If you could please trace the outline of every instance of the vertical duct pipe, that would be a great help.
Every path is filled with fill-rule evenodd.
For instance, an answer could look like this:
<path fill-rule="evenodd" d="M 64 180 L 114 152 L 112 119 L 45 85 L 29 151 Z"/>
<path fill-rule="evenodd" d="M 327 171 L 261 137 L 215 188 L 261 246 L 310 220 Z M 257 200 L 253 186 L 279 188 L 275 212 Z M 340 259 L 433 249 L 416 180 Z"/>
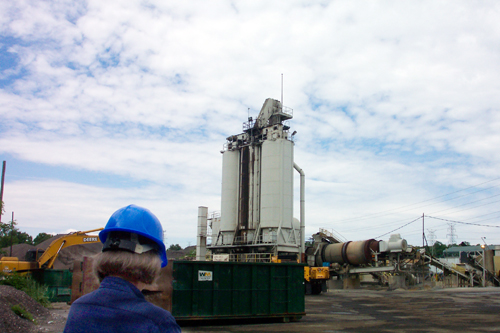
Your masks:
<path fill-rule="evenodd" d="M 207 248 L 206 250 L 207 234 L 207 223 L 208 209 L 207 207 L 199 206 L 198 209 L 198 232 L 197 236 L 196 255 L 196 261 L 205 261 L 206 254 Z"/>
<path fill-rule="evenodd" d="M 294 164 L 295 171 L 296 169 L 300 175 L 300 250 L 301 258 L 305 251 L 305 174 L 301 168 L 295 163 Z"/>

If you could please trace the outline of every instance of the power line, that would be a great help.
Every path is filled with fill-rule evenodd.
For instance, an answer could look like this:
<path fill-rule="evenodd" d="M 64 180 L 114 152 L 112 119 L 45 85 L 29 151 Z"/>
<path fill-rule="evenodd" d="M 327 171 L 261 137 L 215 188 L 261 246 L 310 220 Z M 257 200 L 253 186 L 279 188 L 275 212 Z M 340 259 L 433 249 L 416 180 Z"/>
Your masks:
<path fill-rule="evenodd" d="M 366 227 L 362 229 L 364 230 L 370 230 L 383 228 L 385 226 L 393 225 L 399 222 L 400 221 L 395 221 L 387 223 L 384 224 L 380 224 L 376 226 Z M 498 217 L 491 217 L 493 218 L 483 219 L 478 222 L 491 220 L 495 219 L 498 219 Z M 410 233 L 407 235 L 411 235 L 419 233 L 418 229 L 415 231 Z M 456 212 L 460 212 L 466 210 L 472 209 L 480 206 L 478 206 L 470 208 L 469 208 L 458 211 Z M 500 213 L 500 210 L 499 212 L 495 212 L 487 214 L 481 215 L 479 216 L 483 216 L 490 215 L 496 213 Z M 453 221 L 441 218 L 432 217 L 432 218 L 439 219 L 445 221 Z M 471 223 L 469 224 L 475 225 L 482 226 L 482 224 L 475 224 Z M 447 228 L 440 228 L 434 231 L 440 230 L 443 230 Z M 492 204 L 490 203 L 482 205 L 481 206 L 486 206 L 484 205 Z M 467 222 L 461 222 L 465 224 Z M 494 201 L 493 203 L 497 202 L 498 201 Z M 387 234 L 382 235 L 383 236 Z M 397 230 L 400 228 L 396 229 Z"/>
<path fill-rule="evenodd" d="M 418 218 L 401 226 L 402 227 L 399 227 L 391 231 L 376 237 L 374 238 L 379 238 L 391 233 L 400 229 L 401 229 L 406 226 L 409 225 L 422 218 L 423 217 L 418 217 Z"/>
<path fill-rule="evenodd" d="M 459 221 L 441 218 L 425 215 L 426 217 L 443 221 L 450 222 L 452 222 L 448 224 L 450 227 L 451 223 L 454 223 L 478 226 L 500 228 L 500 226 L 490 225 L 480 224 L 476 223 Z M 407 223 L 403 225 L 388 232 L 374 238 L 380 238 L 386 235 L 403 228 L 417 221 L 423 217 L 418 217 L 418 218 Z M 447 236 L 452 236 L 452 241 L 456 239 L 456 236 L 454 226 L 451 231 Z M 435 231 L 439 230 L 443 230 L 446 228 L 439 228 L 436 230 L 432 230 L 432 235 Z M 421 231 L 415 231 L 410 233 L 411 234 L 416 234 L 420 232 Z M 448 229 L 450 228 L 449 226 Z"/>
<path fill-rule="evenodd" d="M 485 219 L 482 219 L 478 221 L 475 222 L 480 222 L 492 220 L 494 219 L 497 220 L 500 218 L 497 216 L 489 218 Z"/>
<path fill-rule="evenodd" d="M 385 229 L 386 229 L 395 225 L 399 225 L 401 222 L 401 218 L 396 218 L 395 220 L 390 222 L 377 224 L 373 224 L 369 226 L 363 228 L 364 231 L 368 230 Z M 349 232 L 354 231 L 358 231 L 359 229 L 360 228 L 353 225 L 352 227 L 353 227 L 354 228 L 345 230 L 345 231 Z"/>
<path fill-rule="evenodd" d="M 485 216 L 495 214 L 500 213 L 500 211 L 495 211 L 497 212 L 493 212 L 485 214 L 470 218 L 466 219 L 467 220 L 475 219 Z M 496 218 L 495 216 L 494 218 Z"/>
<path fill-rule="evenodd" d="M 389 212 L 394 212 L 400 210 L 404 208 L 411 207 L 423 203 L 435 200 L 444 197 L 457 193 L 489 183 L 500 179 L 500 177 L 481 183 L 459 190 L 446 194 L 412 204 L 403 206 L 400 207 L 379 212 L 341 220 L 335 222 L 343 222 L 357 220 L 364 220 L 375 216 L 380 217 L 393 214 Z M 414 209 L 426 207 L 447 201 L 478 193 L 478 192 L 493 188 L 498 186 L 493 186 L 483 189 L 470 193 L 438 202 L 427 205 L 416 207 L 410 208 Z M 404 212 L 410 209 L 404 210 L 398 212 Z"/>
<path fill-rule="evenodd" d="M 449 210 L 460 207 L 468 205 L 481 201 L 486 200 L 491 198 L 500 196 L 500 194 L 496 194 L 498 195 L 495 195 L 481 199 L 474 201 L 466 203 L 450 208 L 449 208 L 439 211 L 431 213 L 434 214 Z M 495 201 L 485 204 L 485 205 L 497 202 L 499 201 Z M 480 206 L 472 207 L 473 208 L 480 207 L 481 205 Z"/>
<path fill-rule="evenodd" d="M 500 202 L 500 200 L 495 201 L 491 202 L 476 206 L 460 210 L 449 213 L 447 214 L 452 214 L 468 210 L 474 209 L 480 207 L 489 205 L 495 203 Z M 439 211 L 437 212 L 433 212 L 430 214 L 435 214 L 443 211 Z"/>
<path fill-rule="evenodd" d="M 445 221 L 455 223 L 463 224 L 468 225 L 472 225 L 486 227 L 500 228 L 500 226 L 492 225 L 487 225 L 475 223 L 465 222 L 453 220 L 446 219 L 435 217 L 425 215 L 427 216 L 425 217 L 436 219 Z"/>
<path fill-rule="evenodd" d="M 370 230 L 383 228 L 384 226 L 388 226 L 393 225 L 399 222 L 399 220 L 382 224 L 378 224 L 375 226 L 365 227 L 364 230 Z M 488 205 L 495 203 L 500 202 L 500 200 L 496 200 L 498 201 L 495 201 L 476 206 L 456 211 L 447 214 L 452 214 L 464 211 L 469 210 Z M 465 204 L 463 204 L 456 207 L 459 207 L 466 206 L 466 205 L 488 199 L 494 197 L 500 196 L 500 194 L 492 196 L 489 197 Z M 430 213 L 434 214 L 449 210 L 454 208 L 451 208 L 443 210 Z M 495 212 L 493 213 L 485 214 L 478 216 L 484 216 L 493 214 L 499 212 Z M 492 220 L 490 219 L 495 219 L 498 217 L 495 217 L 491 218 L 482 220 L 480 221 Z"/>

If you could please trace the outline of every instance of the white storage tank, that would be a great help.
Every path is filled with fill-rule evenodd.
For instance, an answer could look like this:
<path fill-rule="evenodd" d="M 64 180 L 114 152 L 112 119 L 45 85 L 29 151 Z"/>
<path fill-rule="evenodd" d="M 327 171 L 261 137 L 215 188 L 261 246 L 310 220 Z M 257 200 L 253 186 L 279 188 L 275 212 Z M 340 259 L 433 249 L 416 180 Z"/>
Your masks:
<path fill-rule="evenodd" d="M 266 228 L 279 228 L 281 223 L 281 228 L 291 228 L 293 217 L 293 142 L 282 138 L 274 140 L 267 140 L 262 145 L 261 192 L 261 213 L 260 226 L 263 231 Z"/>
<path fill-rule="evenodd" d="M 221 218 L 220 225 L 221 237 L 217 240 L 217 244 L 228 245 L 233 242 L 234 233 L 237 225 L 238 215 L 238 202 L 239 194 L 238 196 L 239 184 L 239 164 L 240 154 L 238 150 L 230 151 L 232 150 L 228 150 L 223 153 L 223 171 L 222 178 L 221 201 Z"/>

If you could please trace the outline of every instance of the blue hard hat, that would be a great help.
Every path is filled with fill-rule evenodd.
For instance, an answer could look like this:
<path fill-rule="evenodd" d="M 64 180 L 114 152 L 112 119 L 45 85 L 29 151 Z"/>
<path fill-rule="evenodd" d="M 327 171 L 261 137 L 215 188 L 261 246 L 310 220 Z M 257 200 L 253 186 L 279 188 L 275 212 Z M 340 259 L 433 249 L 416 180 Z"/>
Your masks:
<path fill-rule="evenodd" d="M 111 216 L 103 230 L 99 233 L 99 237 L 102 243 L 105 244 L 110 232 L 119 232 L 134 233 L 140 236 L 142 236 L 152 241 L 157 245 L 159 254 L 162 262 L 161 267 L 165 267 L 167 264 L 166 248 L 163 242 L 163 229 L 161 224 L 157 217 L 152 213 L 148 209 L 134 205 L 129 205 L 118 210 Z"/>

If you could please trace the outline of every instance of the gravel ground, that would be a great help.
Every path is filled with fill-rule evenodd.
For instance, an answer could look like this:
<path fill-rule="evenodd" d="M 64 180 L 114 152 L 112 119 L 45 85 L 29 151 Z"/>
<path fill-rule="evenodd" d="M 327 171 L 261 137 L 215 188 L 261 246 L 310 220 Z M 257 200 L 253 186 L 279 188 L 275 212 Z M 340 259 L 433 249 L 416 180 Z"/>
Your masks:
<path fill-rule="evenodd" d="M 305 301 L 307 315 L 298 322 L 283 323 L 252 320 L 248 321 L 216 321 L 200 325 L 193 324 L 182 327 L 184 333 L 202 333 L 285 332 L 363 332 L 369 333 L 392 332 L 437 332 L 441 333 L 472 332 L 500 332 L 500 288 L 454 288 L 452 289 L 420 290 L 400 290 L 392 291 L 359 289 L 361 290 L 333 290 L 320 295 L 307 295 Z M 64 303 L 53 303 L 50 311 L 40 306 L 24 293 L 7 286 L 0 286 L 0 333 L 62 333 L 70 306 Z M 37 326 L 16 316 L 10 309 L 11 304 L 23 304 L 37 319 Z"/>
<path fill-rule="evenodd" d="M 35 327 L 34 333 L 59 333 L 63 332 L 69 311 L 70 305 L 63 303 L 52 303 L 49 316 L 43 318 L 43 320 L 38 321 L 38 326 Z"/>
<path fill-rule="evenodd" d="M 0 332 L 5 333 L 16 333 L 61 332 L 63 331 L 66 319 L 63 313 L 58 313 L 56 309 L 48 309 L 42 306 L 25 293 L 10 286 L 0 285 Z M 34 317 L 36 324 L 26 319 L 21 318 L 12 311 L 11 307 L 15 305 L 20 305 Z"/>
<path fill-rule="evenodd" d="M 423 289 L 413 290 L 397 290 L 393 291 L 360 289 L 352 290 L 334 290 L 318 295 L 306 295 L 305 301 L 306 315 L 299 322 L 281 323 L 267 323 L 254 320 L 243 325 L 238 322 L 214 322 L 199 326 L 194 325 L 182 327 L 183 333 L 228 333 L 311 332 L 315 333 L 328 332 L 373 333 L 428 333 L 445 333 L 500 332 L 500 288 L 492 287 L 488 288 L 456 288 L 427 290 Z"/>

